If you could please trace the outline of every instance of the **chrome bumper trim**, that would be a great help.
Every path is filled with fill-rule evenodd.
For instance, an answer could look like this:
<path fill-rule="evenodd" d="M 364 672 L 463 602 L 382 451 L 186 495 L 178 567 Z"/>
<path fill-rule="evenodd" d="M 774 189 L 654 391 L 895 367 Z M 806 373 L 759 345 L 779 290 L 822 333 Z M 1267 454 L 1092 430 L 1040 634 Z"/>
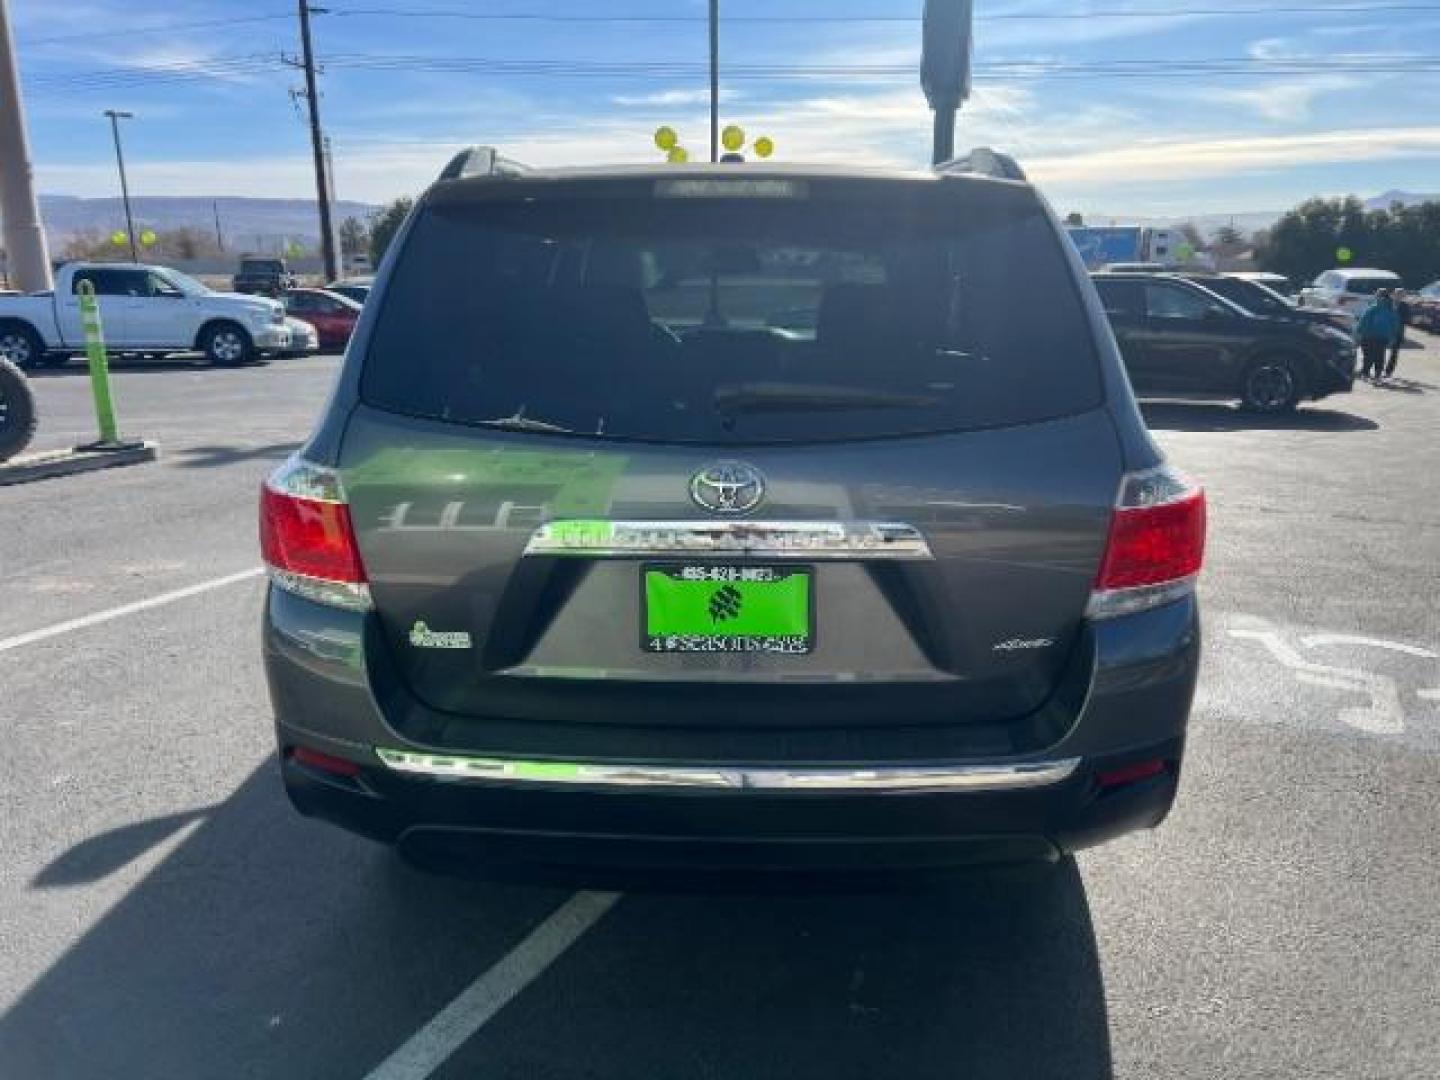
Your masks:
<path fill-rule="evenodd" d="M 310 601 L 351 611 L 366 612 L 372 610 L 373 604 L 368 584 L 333 581 L 317 578 L 267 565 L 266 570 L 268 578 L 275 587 Z"/>
<path fill-rule="evenodd" d="M 523 760 L 434 754 L 376 747 L 378 758 L 394 771 L 436 778 L 563 786 L 837 792 L 921 792 L 1018 790 L 1058 784 L 1072 776 L 1080 765 L 1080 758 L 1020 763 L 985 765 L 883 766 L 870 768 L 808 767 L 787 768 L 625 764 Z"/>
<path fill-rule="evenodd" d="M 533 532 L 523 554 L 527 555 L 602 557 L 737 556 L 808 559 L 931 559 L 932 553 L 920 530 L 902 523 L 857 521 L 563 520 L 544 523 Z"/>

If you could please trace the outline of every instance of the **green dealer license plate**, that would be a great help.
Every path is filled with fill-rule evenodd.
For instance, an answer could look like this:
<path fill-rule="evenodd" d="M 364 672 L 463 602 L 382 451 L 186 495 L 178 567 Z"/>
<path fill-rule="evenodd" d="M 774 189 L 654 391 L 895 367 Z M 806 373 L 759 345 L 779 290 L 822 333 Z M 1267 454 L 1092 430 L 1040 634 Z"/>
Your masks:
<path fill-rule="evenodd" d="M 668 653 L 760 653 L 803 654 L 812 651 L 814 636 L 813 568 L 790 566 L 693 564 L 643 565 L 642 570 L 642 646 L 646 651 Z"/>

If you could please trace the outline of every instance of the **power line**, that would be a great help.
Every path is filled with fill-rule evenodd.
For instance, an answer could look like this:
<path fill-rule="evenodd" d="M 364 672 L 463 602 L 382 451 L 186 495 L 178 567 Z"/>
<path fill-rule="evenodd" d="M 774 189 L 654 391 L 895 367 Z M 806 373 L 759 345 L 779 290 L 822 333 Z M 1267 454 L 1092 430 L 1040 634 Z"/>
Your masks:
<path fill-rule="evenodd" d="M 977 63 L 976 74 L 997 77 L 1110 77 L 1169 76 L 1177 74 L 1304 74 L 1340 71 L 1425 70 L 1440 64 L 1440 54 L 1380 54 L 1367 53 L 1304 57 L 1226 57 L 1183 59 L 1174 58 L 1090 61 L 1018 60 Z M 708 72 L 705 63 L 684 61 L 587 61 L 342 53 L 327 56 L 327 64 L 340 68 L 360 70 L 420 70 L 436 72 L 479 72 L 495 74 L 594 77 L 653 76 L 698 77 Z M 838 64 L 735 64 L 727 67 L 727 78 L 752 79 L 884 77 L 914 77 L 913 63 L 878 65 Z"/>
<path fill-rule="evenodd" d="M 134 36 L 162 33 L 166 34 L 184 30 L 225 27 L 265 21 L 290 20 L 294 15 L 276 13 L 179 23 L 150 27 L 134 27 L 127 25 L 121 31 L 87 32 L 41 38 L 24 37 L 21 43 L 26 47 L 63 43 L 121 36 L 127 39 Z"/>
<path fill-rule="evenodd" d="M 275 69 L 281 66 L 280 54 L 253 53 L 236 56 L 220 57 L 205 61 L 175 62 L 136 68 L 97 69 L 77 74 L 39 74 L 27 78 L 27 83 L 36 87 L 58 86 L 63 88 L 86 89 L 117 88 L 178 80 L 219 78 L 245 76 Z"/>
<path fill-rule="evenodd" d="M 976 66 L 976 78 L 1022 80 L 1077 78 L 1146 78 L 1207 75 L 1256 76 L 1391 72 L 1420 73 L 1440 69 L 1440 53 L 1354 53 L 1307 57 L 1234 57 L 1112 59 L 1100 61 L 1020 60 L 980 62 Z M 709 70 L 703 61 L 591 61 L 564 59 L 499 59 L 480 57 L 361 53 L 327 54 L 327 67 L 359 71 L 418 71 L 458 74 L 568 78 L 644 78 L 703 79 Z M 35 89 L 60 88 L 67 90 L 123 89 L 160 82 L 234 78 L 272 72 L 285 63 L 278 54 L 253 53 L 219 57 L 201 62 L 178 62 L 142 68 L 101 69 L 74 75 L 38 75 L 26 80 Z M 727 78 L 739 80 L 913 80 L 914 64 L 785 64 L 736 63 L 727 67 Z"/>
<path fill-rule="evenodd" d="M 1030 21 L 1034 22 L 1140 18 L 1149 19 L 1181 19 L 1197 17 L 1245 17 L 1287 15 L 1327 15 L 1440 12 L 1440 4 L 1420 2 L 1371 2 L 1339 5 L 1319 4 L 1289 4 L 1276 6 L 1163 8 L 1108 8 L 1078 11 L 1055 11 L 976 13 L 976 22 Z M 537 12 L 478 12 L 455 9 L 417 9 L 373 7 L 329 11 L 334 17 L 369 18 L 440 19 L 495 22 L 577 24 L 690 24 L 706 22 L 704 15 L 596 15 Z M 728 24 L 919 24 L 919 15 L 727 15 L 723 21 Z M 124 27 L 124 37 L 218 28 L 268 21 L 288 21 L 293 15 L 278 12 L 221 19 L 182 22 L 146 27 Z M 115 31 L 77 33 L 39 38 L 22 38 L 26 47 L 116 37 Z"/>
<path fill-rule="evenodd" d="M 1332 14 L 1440 11 L 1440 5 L 1432 3 L 1381 3 L 1346 4 L 1342 5 L 1303 4 L 1276 6 L 1171 8 L 1121 8 L 1063 12 L 1027 12 L 975 13 L 976 22 L 1083 20 L 1099 18 L 1186 18 L 1200 16 L 1256 16 L 1286 14 Z M 681 24 L 706 22 L 704 15 L 590 15 L 537 12 L 478 12 L 448 9 L 354 8 L 333 11 L 339 17 L 387 17 L 453 19 L 472 21 L 625 24 L 630 23 Z M 922 20 L 914 15 L 726 15 L 724 23 L 799 24 L 836 23 L 917 24 Z"/>

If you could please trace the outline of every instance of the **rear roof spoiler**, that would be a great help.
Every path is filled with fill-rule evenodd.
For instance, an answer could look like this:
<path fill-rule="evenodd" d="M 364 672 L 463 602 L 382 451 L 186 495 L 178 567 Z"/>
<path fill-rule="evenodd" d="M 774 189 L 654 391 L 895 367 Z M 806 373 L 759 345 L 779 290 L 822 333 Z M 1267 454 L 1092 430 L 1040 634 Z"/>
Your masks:
<path fill-rule="evenodd" d="M 482 177 L 503 178 L 518 178 L 531 172 L 530 167 L 512 159 L 501 156 L 493 146 L 474 146 L 457 153 L 444 168 L 439 176 L 439 180 L 450 180 Z"/>
<path fill-rule="evenodd" d="M 1014 158 L 987 147 L 977 147 L 962 156 L 938 164 L 934 167 L 936 172 L 942 175 L 978 175 L 1007 180 L 1026 181 L 1027 177 Z"/>

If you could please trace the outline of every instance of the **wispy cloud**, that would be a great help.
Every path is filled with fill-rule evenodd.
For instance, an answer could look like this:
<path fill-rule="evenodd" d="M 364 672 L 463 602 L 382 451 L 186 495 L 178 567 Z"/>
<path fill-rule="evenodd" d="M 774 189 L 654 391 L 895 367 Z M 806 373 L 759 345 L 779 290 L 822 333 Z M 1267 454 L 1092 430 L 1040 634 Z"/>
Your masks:
<path fill-rule="evenodd" d="M 121 49 L 86 43 L 83 47 L 71 46 L 67 51 L 70 61 L 79 67 L 77 73 L 83 76 L 98 69 L 113 73 L 127 72 L 167 76 L 178 75 L 228 84 L 248 84 L 260 81 L 262 71 L 273 67 L 278 56 L 257 53 L 239 54 L 232 50 L 224 51 L 214 44 L 176 38 L 161 44 L 148 45 L 131 44 Z M 85 65 L 94 65 L 88 73 Z"/>
<path fill-rule="evenodd" d="M 1361 79 L 1355 75 L 1330 75 L 1307 76 L 1276 80 L 1244 87 L 1213 87 L 1190 90 L 1181 95 L 1189 100 L 1224 106 L 1236 106 L 1263 119 L 1277 122 L 1294 123 L 1310 119 L 1315 104 L 1326 95 L 1375 85 L 1375 78 Z"/>
<path fill-rule="evenodd" d="M 659 107 L 692 106 L 709 102 L 709 91 L 705 88 L 677 88 L 636 95 L 626 94 L 615 95 L 610 98 L 611 103 L 627 107 Z M 740 99 L 742 95 L 737 91 L 727 87 L 721 87 L 720 101 L 730 102 Z"/>
<path fill-rule="evenodd" d="M 1200 137 L 1139 140 L 1078 154 L 1027 158 L 1026 169 L 1040 181 L 1050 183 L 1104 183 L 1112 186 L 1161 180 L 1186 180 L 1300 166 L 1440 156 L 1440 126 L 1311 132 L 1306 134 L 1239 137 Z"/>
<path fill-rule="evenodd" d="M 1250 42 L 1246 50 L 1248 55 L 1257 60 L 1273 60 L 1293 58 L 1301 54 L 1298 45 L 1298 39 L 1287 37 L 1267 37 Z"/>
<path fill-rule="evenodd" d="M 1041 48 L 1057 48 L 1187 32 L 1197 24 L 1215 20 L 1218 16 L 1177 14 L 1146 17 L 1108 18 L 1100 17 L 1030 21 L 1026 20 L 979 21 L 974 29 L 977 53 L 1003 50 L 1008 51 Z"/>

